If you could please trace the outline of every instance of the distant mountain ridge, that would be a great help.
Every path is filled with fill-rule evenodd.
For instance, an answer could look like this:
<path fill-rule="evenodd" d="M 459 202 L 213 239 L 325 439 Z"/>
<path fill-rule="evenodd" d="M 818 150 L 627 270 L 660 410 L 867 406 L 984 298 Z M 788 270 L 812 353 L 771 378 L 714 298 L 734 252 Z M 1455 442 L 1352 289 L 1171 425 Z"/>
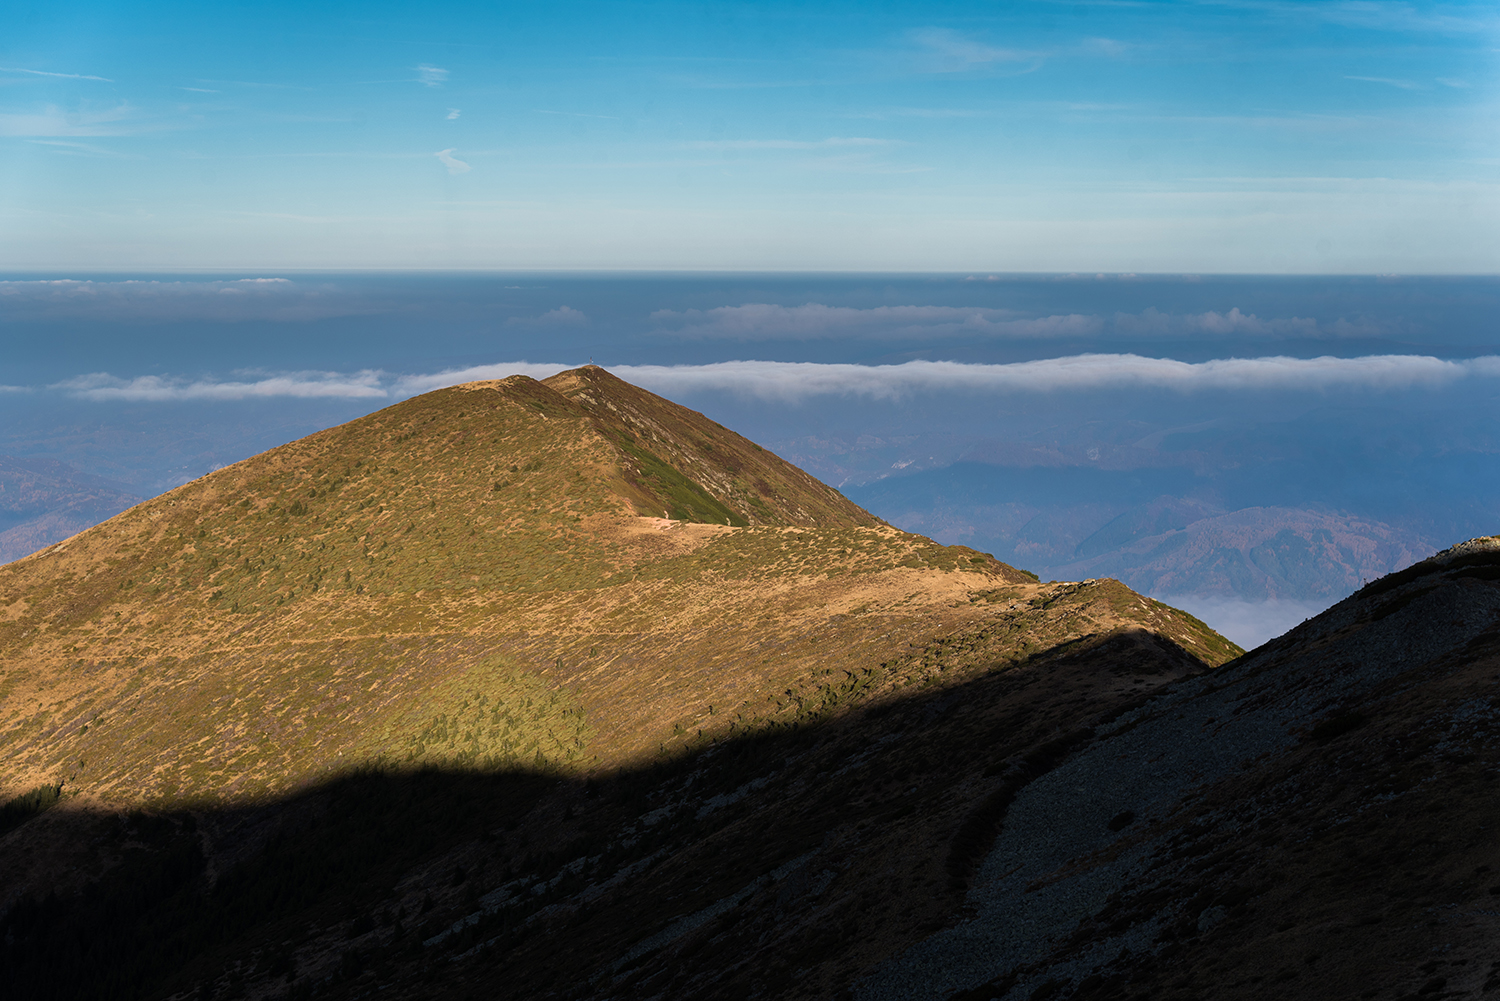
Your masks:
<path fill-rule="evenodd" d="M 48 459 L 0 456 L 0 565 L 59 541 L 117 514 L 142 500 L 117 484 L 79 472 L 63 463 Z"/>
<path fill-rule="evenodd" d="M 1409 565 L 1434 549 L 1432 542 L 1418 533 L 1346 511 L 1282 506 L 1251 506 L 1229 510 L 1220 502 L 1194 497 L 1187 479 L 1178 484 L 1184 495 L 1140 496 L 1146 484 L 1129 484 L 1129 473 L 1087 470 L 1012 471 L 975 464 L 961 464 L 911 477 L 893 477 L 849 492 L 904 528 L 983 549 L 1052 579 L 1112 576 L 1145 593 L 1260 602 L 1268 600 L 1335 600 L 1355 591 L 1363 582 Z M 1093 491 L 1091 500 L 1079 503 L 1076 496 Z"/>

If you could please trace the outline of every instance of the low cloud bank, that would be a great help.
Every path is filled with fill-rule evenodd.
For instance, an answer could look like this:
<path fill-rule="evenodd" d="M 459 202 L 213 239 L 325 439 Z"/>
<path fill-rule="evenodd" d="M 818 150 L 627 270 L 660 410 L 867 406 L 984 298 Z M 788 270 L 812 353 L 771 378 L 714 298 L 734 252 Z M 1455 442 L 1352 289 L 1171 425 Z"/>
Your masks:
<path fill-rule="evenodd" d="M 913 339 L 966 336 L 1012 339 L 1044 339 L 1106 335 L 1168 337 L 1226 336 L 1279 338 L 1296 337 L 1337 337 L 1365 331 L 1341 319 L 1321 327 L 1316 319 L 1299 317 L 1263 318 L 1235 307 L 1225 312 L 1210 311 L 1193 314 L 1170 314 L 1151 307 L 1139 313 L 1116 313 L 1111 316 L 1073 313 L 1031 317 L 1018 311 L 998 308 L 906 305 L 860 308 L 808 303 L 796 306 L 751 303 L 703 310 L 661 310 L 650 314 L 660 333 L 688 339 L 751 340 L 797 340 L 866 337 Z"/>
<path fill-rule="evenodd" d="M 851 397 L 888 401 L 928 393 L 1027 393 L 1105 390 L 1233 391 L 1237 392 L 1437 389 L 1470 379 L 1500 377 L 1500 355 L 1455 361 L 1412 355 L 1313 358 L 1269 357 L 1188 362 L 1128 354 L 1087 354 L 1008 364 L 977 364 L 922 360 L 883 366 L 845 364 L 739 361 L 677 366 L 616 366 L 610 370 L 618 377 L 669 397 L 719 392 L 774 402 L 799 402 L 821 397 Z M 275 373 L 220 381 L 153 376 L 124 379 L 105 373 L 88 374 L 47 387 L 86 399 L 127 401 L 224 400 L 276 397 L 398 399 L 461 383 L 523 375 L 541 379 L 573 366 L 565 363 L 532 363 L 523 361 L 477 366 L 428 374 L 399 375 L 380 371 Z"/>
<path fill-rule="evenodd" d="M 768 340 L 773 339 L 813 339 L 846 337 L 925 338 L 963 334 L 1014 338 L 1081 337 L 1099 333 L 1104 328 L 1101 317 L 1075 314 L 1028 318 L 1014 310 L 973 307 L 926 306 L 838 307 L 809 302 L 799 306 L 755 303 L 702 310 L 660 310 L 650 315 L 662 332 L 690 339 Z"/>
<path fill-rule="evenodd" d="M 1254 314 L 1245 314 L 1237 306 L 1224 313 L 1212 311 L 1196 314 L 1168 314 L 1150 307 L 1138 314 L 1116 313 L 1111 321 L 1115 332 L 1138 336 L 1191 336 L 1196 335 L 1290 337 L 1294 336 L 1315 337 L 1321 333 L 1316 319 L 1295 317 L 1263 319 Z M 1340 320 L 1331 325 L 1327 332 L 1334 335 L 1347 335 L 1353 331 L 1348 321 Z"/>
<path fill-rule="evenodd" d="M 621 366 L 612 370 L 620 377 L 669 396 L 675 393 L 727 392 L 769 400 L 794 401 L 821 396 L 855 396 L 889 400 L 926 392 L 1039 392 L 1105 389 L 1168 389 L 1182 391 L 1315 391 L 1344 388 L 1386 390 L 1440 387 L 1466 378 L 1500 376 L 1500 356 L 1451 361 L 1426 356 L 1390 355 L 1354 357 L 1220 359 L 1196 363 L 1128 354 L 1088 354 L 1008 364 L 975 364 L 935 361 L 915 361 L 886 366 L 740 361 L 691 366 Z"/>
<path fill-rule="evenodd" d="M 193 401 L 223 401 L 280 397 L 305 398 L 381 399 L 390 395 L 379 372 L 368 370 L 352 374 L 309 372 L 269 375 L 259 379 L 230 381 L 186 380 L 155 376 L 145 376 L 127 380 L 104 373 L 93 373 L 55 384 L 50 388 L 63 390 L 76 397 L 97 401 L 136 402 Z"/>
<path fill-rule="evenodd" d="M 1329 322 L 1300 317 L 1261 317 L 1235 307 L 1223 312 L 1165 313 L 1152 306 L 1138 313 L 1032 315 L 1018 310 L 975 306 L 902 305 L 859 308 L 810 302 L 799 305 L 756 303 L 702 309 L 658 310 L 647 316 L 655 336 L 700 341 L 744 341 L 866 339 L 921 342 L 950 338 L 971 340 L 1152 339 L 1253 338 L 1343 338 L 1380 332 L 1342 319 Z M 0 319 L 51 320 L 84 318 L 114 322 L 271 320 L 297 323 L 341 316 L 377 314 L 404 307 L 367 287 L 330 280 L 316 282 L 276 277 L 227 280 L 44 279 L 0 281 Z M 539 317 L 513 317 L 505 322 L 514 325 L 583 324 L 590 318 L 564 304 Z M 470 169 L 448 149 L 433 154 L 454 174 Z"/>
<path fill-rule="evenodd" d="M 302 283 L 283 278 L 252 278 L 216 281 L 99 280 L 77 279 L 0 281 L 0 316 L 18 319 L 85 318 L 132 321 L 168 321 L 205 320 L 230 322 L 248 320 L 302 321 L 379 312 L 379 308 L 333 285 Z"/>

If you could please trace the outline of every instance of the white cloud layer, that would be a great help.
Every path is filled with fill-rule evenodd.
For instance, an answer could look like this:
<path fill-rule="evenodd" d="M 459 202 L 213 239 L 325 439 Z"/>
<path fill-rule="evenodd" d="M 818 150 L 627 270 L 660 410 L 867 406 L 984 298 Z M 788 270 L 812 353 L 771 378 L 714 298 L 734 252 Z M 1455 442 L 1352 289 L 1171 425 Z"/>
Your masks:
<path fill-rule="evenodd" d="M 104 373 L 93 373 L 55 384 L 49 388 L 64 390 L 77 397 L 104 402 L 227 401 L 274 397 L 363 399 L 388 397 L 388 391 L 381 383 L 381 373 L 371 370 L 355 373 L 307 372 L 272 375 L 249 381 L 186 380 L 155 376 L 144 376 L 126 380 Z"/>
<path fill-rule="evenodd" d="M 1008 364 L 977 364 L 921 360 L 881 366 L 763 361 L 741 361 L 679 366 L 616 366 L 609 370 L 619 377 L 670 398 L 723 393 L 771 402 L 792 403 L 830 397 L 891 401 L 924 394 L 1085 392 L 1103 390 L 1254 392 L 1387 391 L 1446 388 L 1464 380 L 1500 378 L 1500 355 L 1458 360 L 1409 355 L 1301 358 L 1282 357 L 1232 358 L 1193 363 L 1128 354 L 1087 354 Z M 148 376 L 127 380 L 100 372 L 49 386 L 84 399 L 103 401 L 235 400 L 277 397 L 397 400 L 447 386 L 520 374 L 541 380 L 572 365 L 522 362 L 492 364 L 428 374 L 397 375 L 376 370 L 353 373 L 299 372 L 228 381 Z"/>
<path fill-rule="evenodd" d="M 750 361 L 737 361 L 695 366 L 622 366 L 611 370 L 620 377 L 665 395 L 722 392 L 788 403 L 826 395 L 891 400 L 928 392 L 1016 393 L 1123 389 L 1195 391 L 1321 391 L 1337 389 L 1393 390 L 1441 387 L 1469 377 L 1500 378 L 1500 356 L 1451 361 L 1424 356 L 1397 355 L 1303 359 L 1286 357 L 1232 358 L 1193 363 L 1128 354 L 1088 354 L 1008 364 L 973 364 L 939 361 L 915 361 L 886 366 Z"/>

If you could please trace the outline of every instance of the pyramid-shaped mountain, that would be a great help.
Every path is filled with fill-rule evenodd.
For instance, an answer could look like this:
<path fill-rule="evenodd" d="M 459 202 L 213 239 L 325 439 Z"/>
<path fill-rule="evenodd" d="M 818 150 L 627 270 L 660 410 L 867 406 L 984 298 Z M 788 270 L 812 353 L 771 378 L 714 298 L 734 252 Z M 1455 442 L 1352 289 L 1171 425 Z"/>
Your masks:
<path fill-rule="evenodd" d="M 993 833 L 986 827 L 1015 768 L 1037 771 L 1171 681 L 1199 675 L 1241 652 L 1195 619 L 1109 580 L 1044 583 L 985 554 L 895 530 L 777 456 L 693 412 L 588 366 L 539 382 L 522 376 L 438 390 L 216 471 L 0 571 L 0 975 L 35 997 L 356 994 L 399 972 L 403 996 L 451 996 L 452 981 L 421 972 L 476 947 L 512 957 L 516 997 L 547 993 L 562 941 L 582 943 L 568 996 L 588 996 L 670 961 L 660 950 L 702 924 L 695 909 L 772 893 L 770 914 L 837 886 L 817 847 L 863 844 L 883 874 L 830 921 L 803 993 L 822 997 L 948 919 Z M 612 917 L 555 939 L 599 906 Z M 679 996 L 747 996 L 719 992 L 712 977 Z"/>
<path fill-rule="evenodd" d="M 787 690 L 813 692 L 911 648 L 920 648 L 1053 591 L 985 555 L 895 531 L 800 470 L 704 417 L 589 366 L 540 382 L 521 376 L 432 392 L 210 474 L 0 571 L 0 655 L 6 668 L 0 739 L 6 741 L 8 793 L 53 780 L 99 802 L 160 803 L 281 793 L 363 761 L 405 765 L 488 762 L 614 765 L 662 752 L 662 746 L 790 711 Z M 1234 650 L 1193 620 L 1103 583 L 1068 598 L 1091 614 L 1059 628 L 1058 640 L 1109 631 L 1134 616 L 1213 664 Z M 505 721 L 455 716 L 464 702 L 504 707 Z"/>

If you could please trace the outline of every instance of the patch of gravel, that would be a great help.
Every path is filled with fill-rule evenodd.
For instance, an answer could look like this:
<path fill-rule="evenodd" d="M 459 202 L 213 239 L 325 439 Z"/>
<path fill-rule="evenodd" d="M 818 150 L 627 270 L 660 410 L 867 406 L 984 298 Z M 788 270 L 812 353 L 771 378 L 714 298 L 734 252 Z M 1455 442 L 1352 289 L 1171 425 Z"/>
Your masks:
<path fill-rule="evenodd" d="M 928 938 L 882 964 L 855 987 L 859 1001 L 941 999 L 1023 968 L 1035 967 L 1006 994 L 1007 1000 L 1024 998 L 1049 978 L 1077 981 L 1125 951 L 1149 951 L 1160 927 L 1148 920 L 1066 962 L 1046 962 L 1083 920 L 1099 912 L 1113 892 L 1151 878 L 1145 870 L 1174 826 L 1164 824 L 1191 791 L 1296 745 L 1319 719 L 1382 682 L 1451 654 L 1500 621 L 1500 589 L 1477 581 L 1448 578 L 1441 588 L 1431 574 L 1379 597 L 1345 601 L 1229 667 L 1184 682 L 1101 731 L 1098 738 L 1017 793 L 1001 831 L 970 887 L 965 920 Z M 1440 557 L 1500 548 L 1500 539 L 1484 539 L 1444 552 Z M 1110 820 L 1132 810 L 1136 818 L 1117 832 L 1110 830 Z"/>

